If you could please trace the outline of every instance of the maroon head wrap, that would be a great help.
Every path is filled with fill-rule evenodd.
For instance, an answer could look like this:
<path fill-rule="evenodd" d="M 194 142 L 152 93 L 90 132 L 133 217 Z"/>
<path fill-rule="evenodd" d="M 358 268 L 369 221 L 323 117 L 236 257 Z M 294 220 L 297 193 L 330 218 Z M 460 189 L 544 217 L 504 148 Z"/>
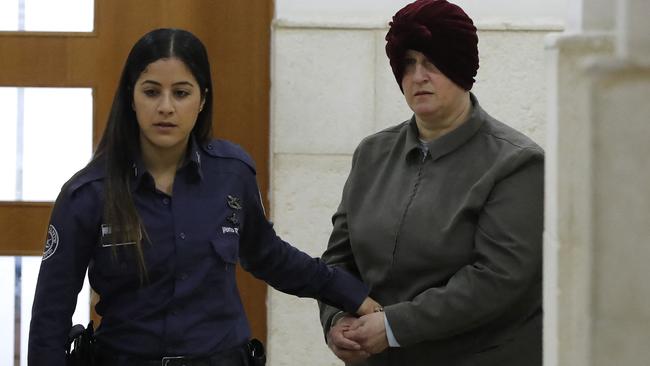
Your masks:
<path fill-rule="evenodd" d="M 403 8 L 396 13 L 389 24 L 390 28 L 386 36 L 386 51 L 392 69 L 400 88 L 403 76 L 403 59 L 407 50 L 413 50 L 421 52 L 446 76 L 455 83 L 466 90 L 471 90 L 479 66 L 476 28 L 467 14 L 459 7 L 444 0 L 417 0 Z"/>

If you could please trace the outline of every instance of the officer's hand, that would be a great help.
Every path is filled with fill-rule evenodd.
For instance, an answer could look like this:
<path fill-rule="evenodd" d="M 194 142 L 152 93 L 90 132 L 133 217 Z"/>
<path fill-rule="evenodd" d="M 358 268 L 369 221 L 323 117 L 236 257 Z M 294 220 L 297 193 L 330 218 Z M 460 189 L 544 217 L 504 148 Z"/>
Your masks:
<path fill-rule="evenodd" d="M 384 321 L 384 312 L 377 312 L 372 314 L 366 315 L 354 321 L 346 331 L 345 329 L 343 336 L 350 341 L 353 341 L 360 345 L 367 352 L 371 354 L 375 354 L 383 351 L 389 346 Z"/>
<path fill-rule="evenodd" d="M 337 322 L 330 328 L 327 337 L 327 342 L 329 347 L 337 357 L 346 363 L 354 363 L 369 357 L 370 354 L 361 349 L 361 347 L 358 343 L 346 338 L 343 334 L 343 332 L 353 330 L 352 325 L 356 319 L 351 316 L 347 315 L 335 321 Z"/>
<path fill-rule="evenodd" d="M 357 311 L 357 315 L 361 316 L 373 313 L 374 312 L 380 311 L 382 309 L 381 305 L 371 298 L 370 297 L 366 297 L 366 298 L 361 305 Z"/>

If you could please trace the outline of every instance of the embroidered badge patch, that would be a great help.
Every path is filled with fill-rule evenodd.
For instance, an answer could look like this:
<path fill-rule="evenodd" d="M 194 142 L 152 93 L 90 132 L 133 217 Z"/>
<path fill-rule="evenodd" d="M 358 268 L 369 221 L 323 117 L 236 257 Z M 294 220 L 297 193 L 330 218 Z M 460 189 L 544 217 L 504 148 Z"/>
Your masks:
<path fill-rule="evenodd" d="M 241 210 L 242 208 L 242 206 L 241 199 L 238 197 L 230 195 L 228 195 L 227 198 L 227 202 L 229 207 L 236 210 Z"/>
<path fill-rule="evenodd" d="M 226 220 L 231 223 L 231 224 L 235 226 L 239 226 L 239 220 L 236 214 L 236 213 L 233 212 Z"/>
<path fill-rule="evenodd" d="M 51 257 L 56 251 L 58 247 L 59 241 L 59 236 L 57 230 L 51 223 L 48 228 L 48 232 L 44 251 L 42 260 L 44 261 Z"/>

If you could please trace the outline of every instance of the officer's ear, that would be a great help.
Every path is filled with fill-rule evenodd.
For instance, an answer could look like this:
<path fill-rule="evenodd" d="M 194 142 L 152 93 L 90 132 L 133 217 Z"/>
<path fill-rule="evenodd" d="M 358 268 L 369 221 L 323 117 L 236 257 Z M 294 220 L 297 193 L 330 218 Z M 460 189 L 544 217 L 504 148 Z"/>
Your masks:
<path fill-rule="evenodd" d="M 204 107 L 208 92 L 209 91 L 208 88 L 206 88 L 202 96 L 201 104 L 200 105 L 199 111 L 200 113 L 203 109 L 203 107 Z"/>

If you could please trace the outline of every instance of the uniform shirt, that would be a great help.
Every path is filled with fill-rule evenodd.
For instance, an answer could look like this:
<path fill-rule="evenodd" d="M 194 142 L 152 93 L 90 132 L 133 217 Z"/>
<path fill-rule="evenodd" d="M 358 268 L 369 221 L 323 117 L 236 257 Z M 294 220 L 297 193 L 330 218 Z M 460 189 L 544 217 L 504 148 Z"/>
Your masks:
<path fill-rule="evenodd" d="M 383 305 L 387 322 L 401 348 L 392 348 L 370 359 L 368 365 L 430 365 L 432 359 L 448 365 L 456 365 L 445 358 L 490 348 L 508 340 L 531 319 L 541 321 L 543 194 L 543 150 L 527 137 L 489 116 L 471 95 L 473 110 L 469 119 L 452 131 L 426 144 L 428 149 L 421 149 L 415 118 L 365 138 L 354 152 L 351 171 L 344 188 L 341 203 L 333 218 L 334 226 L 324 260 L 358 274 L 371 289 L 371 296 Z M 331 319 L 338 309 L 322 305 L 321 312 L 324 329 L 329 329 Z M 541 331 L 534 336 L 541 350 Z"/>
<path fill-rule="evenodd" d="M 315 297 L 355 312 L 367 294 L 367 287 L 344 271 L 331 268 L 282 241 L 265 217 L 251 159 L 236 145 L 216 139 L 202 148 L 191 142 L 187 162 L 177 171 L 171 196 L 156 189 L 153 180 L 139 160 L 134 163 L 131 184 L 132 197 L 146 230 L 143 248 L 149 278 L 141 284 L 134 244 L 113 242 L 110 235 L 114 230 L 103 221 L 104 166 L 101 161 L 94 162 L 74 176 L 63 188 L 54 206 L 34 301 L 29 344 L 29 365 L 64 366 L 64 348 L 77 298 L 87 267 L 91 286 L 101 296 L 95 310 L 103 318 L 96 334 L 98 342 L 109 349 L 146 358 L 181 355 L 190 356 L 206 355 L 241 345 L 249 339 L 250 332 L 236 284 L 235 267 L 239 260 L 243 268 L 281 291 L 303 297 Z"/>

